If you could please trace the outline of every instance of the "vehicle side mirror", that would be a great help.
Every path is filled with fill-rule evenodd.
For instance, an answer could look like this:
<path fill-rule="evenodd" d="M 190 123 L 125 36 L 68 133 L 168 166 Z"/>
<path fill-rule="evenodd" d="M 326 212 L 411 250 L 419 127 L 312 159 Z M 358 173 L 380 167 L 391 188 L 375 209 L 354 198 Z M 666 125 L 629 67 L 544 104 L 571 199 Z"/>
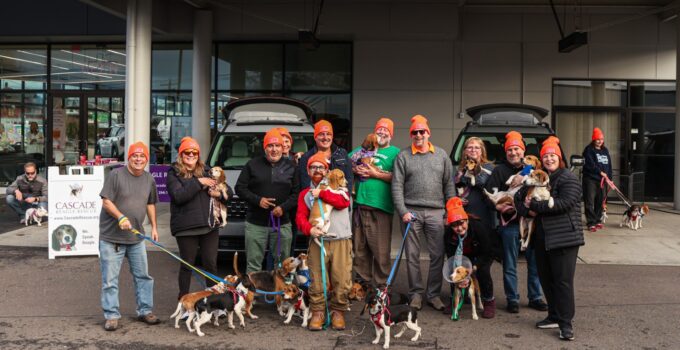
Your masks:
<path fill-rule="evenodd" d="M 584 160 L 583 156 L 575 154 L 570 156 L 570 163 L 572 167 L 582 167 L 584 164 Z"/>

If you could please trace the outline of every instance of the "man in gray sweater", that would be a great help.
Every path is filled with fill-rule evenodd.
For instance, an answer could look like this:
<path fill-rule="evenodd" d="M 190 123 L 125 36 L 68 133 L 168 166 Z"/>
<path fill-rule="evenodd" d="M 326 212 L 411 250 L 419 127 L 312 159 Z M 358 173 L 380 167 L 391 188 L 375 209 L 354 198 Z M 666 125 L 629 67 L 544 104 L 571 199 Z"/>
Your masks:
<path fill-rule="evenodd" d="M 405 251 L 407 262 L 410 305 L 418 309 L 422 307 L 422 295 L 424 291 L 429 305 L 438 310 L 444 310 L 444 305 L 439 296 L 442 285 L 442 273 L 444 250 L 443 244 L 445 229 L 444 218 L 446 201 L 455 195 L 455 187 L 452 181 L 452 164 L 447 154 L 443 149 L 434 146 L 429 142 L 430 130 L 425 117 L 416 114 L 411 120 L 410 135 L 412 142 L 411 146 L 402 149 L 396 158 L 393 171 L 392 190 L 395 209 L 402 219 L 402 229 L 405 229 L 407 223 L 412 221 L 409 233 L 405 243 Z M 422 285 L 420 269 L 421 238 L 425 238 L 430 259 L 426 290 Z"/>

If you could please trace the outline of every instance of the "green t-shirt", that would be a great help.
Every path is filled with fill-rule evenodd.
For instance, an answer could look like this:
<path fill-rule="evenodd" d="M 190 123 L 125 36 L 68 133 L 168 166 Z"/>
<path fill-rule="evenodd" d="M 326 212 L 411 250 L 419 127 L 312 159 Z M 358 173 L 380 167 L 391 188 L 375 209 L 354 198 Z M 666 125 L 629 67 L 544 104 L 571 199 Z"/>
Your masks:
<path fill-rule="evenodd" d="M 371 178 L 361 181 L 355 181 L 356 188 L 355 203 L 380 209 L 388 213 L 392 214 L 394 210 L 391 191 L 391 184 L 387 182 L 378 179 Z M 379 149 L 377 153 L 374 157 L 374 164 L 383 171 L 392 172 L 395 159 L 400 151 L 398 147 L 392 146 Z M 362 148 L 358 147 L 349 154 L 350 159 L 353 154 Z"/>

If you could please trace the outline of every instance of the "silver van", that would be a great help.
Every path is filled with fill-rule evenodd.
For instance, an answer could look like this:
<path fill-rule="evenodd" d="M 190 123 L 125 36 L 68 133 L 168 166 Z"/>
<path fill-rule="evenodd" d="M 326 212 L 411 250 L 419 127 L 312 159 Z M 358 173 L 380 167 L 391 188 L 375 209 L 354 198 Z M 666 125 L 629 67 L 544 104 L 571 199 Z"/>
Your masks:
<path fill-rule="evenodd" d="M 227 104 L 222 111 L 226 124 L 213 140 L 206 162 L 208 166 L 221 166 L 225 171 L 228 185 L 234 188 L 241 171 L 246 163 L 252 158 L 263 154 L 263 140 L 265 132 L 274 127 L 286 127 L 293 138 L 291 153 L 300 152 L 305 152 L 314 145 L 312 120 L 314 115 L 313 109 L 303 101 L 281 97 L 268 97 L 252 97 L 235 100 Z M 247 203 L 235 196 L 228 201 L 228 224 L 219 231 L 219 251 L 224 252 L 245 251 L 244 231 L 247 208 Z M 307 237 L 298 235 L 293 245 L 295 251 L 307 250 Z"/>

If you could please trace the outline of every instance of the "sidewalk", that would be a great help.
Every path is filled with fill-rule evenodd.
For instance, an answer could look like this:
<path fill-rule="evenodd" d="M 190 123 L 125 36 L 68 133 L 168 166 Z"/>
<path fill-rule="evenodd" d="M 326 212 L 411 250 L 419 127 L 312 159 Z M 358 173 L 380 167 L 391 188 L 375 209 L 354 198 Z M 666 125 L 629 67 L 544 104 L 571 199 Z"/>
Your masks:
<path fill-rule="evenodd" d="M 619 227 L 621 216 L 624 210 L 624 206 L 609 203 L 609 218 L 604 229 L 594 233 L 584 231 L 586 243 L 579 251 L 580 262 L 587 264 L 659 265 L 666 266 L 680 266 L 680 229 L 680 213 L 676 213 L 666 205 L 656 205 L 652 207 L 649 215 L 645 217 L 644 228 L 637 231 Z M 0 246 L 15 246 L 47 248 L 47 226 L 40 227 L 34 225 L 27 227 L 22 227 L 0 235 Z M 162 244 L 173 251 L 177 251 L 176 240 L 171 236 L 169 226 L 170 216 L 168 203 L 160 203 L 157 208 L 159 239 Z M 401 241 L 401 233 L 395 228 L 392 241 L 392 256 L 395 257 Z M 153 251 L 159 249 L 150 245 L 148 249 Z M 427 254 L 422 254 L 421 258 L 427 260 Z M 147 224 L 145 228 L 148 233 L 151 229 Z"/>

